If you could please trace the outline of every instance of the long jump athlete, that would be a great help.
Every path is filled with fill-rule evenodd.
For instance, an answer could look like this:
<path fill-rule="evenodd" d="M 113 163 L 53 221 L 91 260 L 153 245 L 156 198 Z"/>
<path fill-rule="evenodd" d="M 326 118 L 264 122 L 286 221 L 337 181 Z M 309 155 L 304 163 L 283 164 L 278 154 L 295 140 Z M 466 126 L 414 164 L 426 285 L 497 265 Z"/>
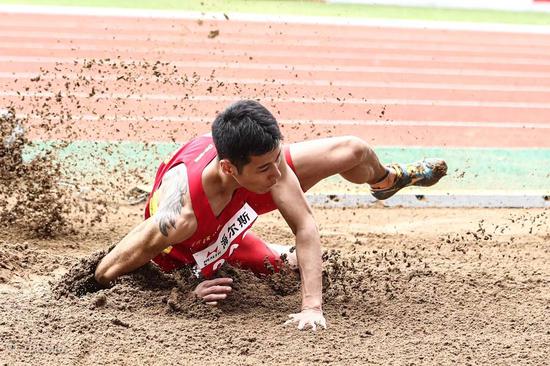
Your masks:
<path fill-rule="evenodd" d="M 287 323 L 297 323 L 299 329 L 327 327 L 322 309 L 322 269 L 320 237 L 311 209 L 303 193 L 323 179 L 338 174 L 348 181 L 358 184 L 369 184 L 374 197 L 381 200 L 389 198 L 401 189 L 410 185 L 431 186 L 446 174 L 447 166 L 443 160 L 429 159 L 409 164 L 382 165 L 371 147 L 361 139 L 351 136 L 329 138 L 284 145 L 277 121 L 267 109 L 257 102 L 247 100 L 235 103 L 217 116 L 212 126 L 213 133 L 195 138 L 182 146 L 158 168 L 153 188 L 145 209 L 145 220 L 126 235 L 101 261 L 95 270 L 95 281 L 106 287 L 118 277 L 152 261 L 164 271 L 170 271 L 184 266 L 192 266 L 203 280 L 193 292 L 206 303 L 214 305 L 226 298 L 231 289 L 232 278 L 212 278 L 223 263 L 251 270 L 260 277 L 279 270 L 283 264 L 282 253 L 299 269 L 302 285 L 302 311 L 291 315 Z M 296 250 L 290 254 L 289 247 L 268 244 L 249 230 L 258 216 L 275 209 L 279 210 L 294 234 Z"/>

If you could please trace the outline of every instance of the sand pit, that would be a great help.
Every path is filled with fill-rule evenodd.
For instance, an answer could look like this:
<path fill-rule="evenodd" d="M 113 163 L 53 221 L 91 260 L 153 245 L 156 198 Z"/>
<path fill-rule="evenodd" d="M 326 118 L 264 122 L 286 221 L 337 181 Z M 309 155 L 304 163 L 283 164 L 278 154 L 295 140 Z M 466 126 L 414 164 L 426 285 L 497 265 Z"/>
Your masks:
<path fill-rule="evenodd" d="M 83 284 L 99 257 L 91 253 L 106 249 L 141 219 L 141 207 L 124 207 L 109 218 L 109 223 L 101 223 L 92 234 L 68 234 L 57 239 L 22 239 L 12 231 L 2 228 L 0 259 L 0 360 L 7 364 L 187 364 L 193 362 L 204 364 L 382 364 L 543 364 L 550 349 L 549 295 L 550 291 L 549 215 L 547 210 L 346 209 L 316 209 L 325 253 L 324 259 L 325 311 L 330 328 L 317 332 L 301 332 L 283 324 L 288 314 L 299 309 L 300 295 L 292 274 L 261 280 L 244 271 L 230 270 L 226 274 L 235 278 L 235 289 L 229 299 L 216 308 L 200 304 L 189 292 L 193 284 L 185 273 L 163 274 L 150 265 L 123 277 L 110 289 L 88 292 Z M 262 216 L 255 231 L 270 241 L 290 243 L 293 236 L 276 214 Z"/>

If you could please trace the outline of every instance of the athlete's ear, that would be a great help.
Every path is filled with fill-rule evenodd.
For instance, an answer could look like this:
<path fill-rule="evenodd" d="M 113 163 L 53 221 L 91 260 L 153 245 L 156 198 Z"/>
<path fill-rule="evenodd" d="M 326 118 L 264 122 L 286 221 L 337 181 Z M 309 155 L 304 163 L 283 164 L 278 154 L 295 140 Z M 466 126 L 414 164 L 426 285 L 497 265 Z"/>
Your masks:
<path fill-rule="evenodd" d="M 223 173 L 230 175 L 232 175 L 236 174 L 238 170 L 237 169 L 230 161 L 226 159 L 222 159 L 221 161 L 220 159 L 220 165 Z"/>

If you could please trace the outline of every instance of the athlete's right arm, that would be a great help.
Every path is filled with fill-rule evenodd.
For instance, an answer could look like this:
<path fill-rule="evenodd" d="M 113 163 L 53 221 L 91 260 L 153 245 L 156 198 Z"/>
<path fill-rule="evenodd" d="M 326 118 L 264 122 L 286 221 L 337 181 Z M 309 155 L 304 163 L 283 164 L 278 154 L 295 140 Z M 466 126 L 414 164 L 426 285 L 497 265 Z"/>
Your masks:
<path fill-rule="evenodd" d="M 184 164 L 180 164 L 166 173 L 158 192 L 159 204 L 157 212 L 132 230 L 103 258 L 96 268 L 95 275 L 96 281 L 102 285 L 107 286 L 121 275 L 135 270 L 148 262 L 170 245 L 183 241 L 190 237 L 196 230 L 196 219 L 192 209 L 188 188 L 186 168 Z"/>

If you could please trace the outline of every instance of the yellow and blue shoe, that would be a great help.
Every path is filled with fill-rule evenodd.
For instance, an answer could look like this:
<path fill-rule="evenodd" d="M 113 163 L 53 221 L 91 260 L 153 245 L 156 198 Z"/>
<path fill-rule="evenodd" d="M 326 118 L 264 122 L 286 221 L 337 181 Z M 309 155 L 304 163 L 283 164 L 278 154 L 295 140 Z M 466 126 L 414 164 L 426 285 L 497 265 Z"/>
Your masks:
<path fill-rule="evenodd" d="M 396 177 L 393 185 L 388 188 L 382 189 L 371 189 L 371 192 L 374 197 L 379 200 L 384 200 L 389 198 L 402 189 L 409 186 L 431 186 L 437 183 L 447 172 L 447 165 L 445 161 L 440 159 L 427 159 L 409 164 L 392 164 L 388 167 L 394 169 L 396 173 Z"/>

